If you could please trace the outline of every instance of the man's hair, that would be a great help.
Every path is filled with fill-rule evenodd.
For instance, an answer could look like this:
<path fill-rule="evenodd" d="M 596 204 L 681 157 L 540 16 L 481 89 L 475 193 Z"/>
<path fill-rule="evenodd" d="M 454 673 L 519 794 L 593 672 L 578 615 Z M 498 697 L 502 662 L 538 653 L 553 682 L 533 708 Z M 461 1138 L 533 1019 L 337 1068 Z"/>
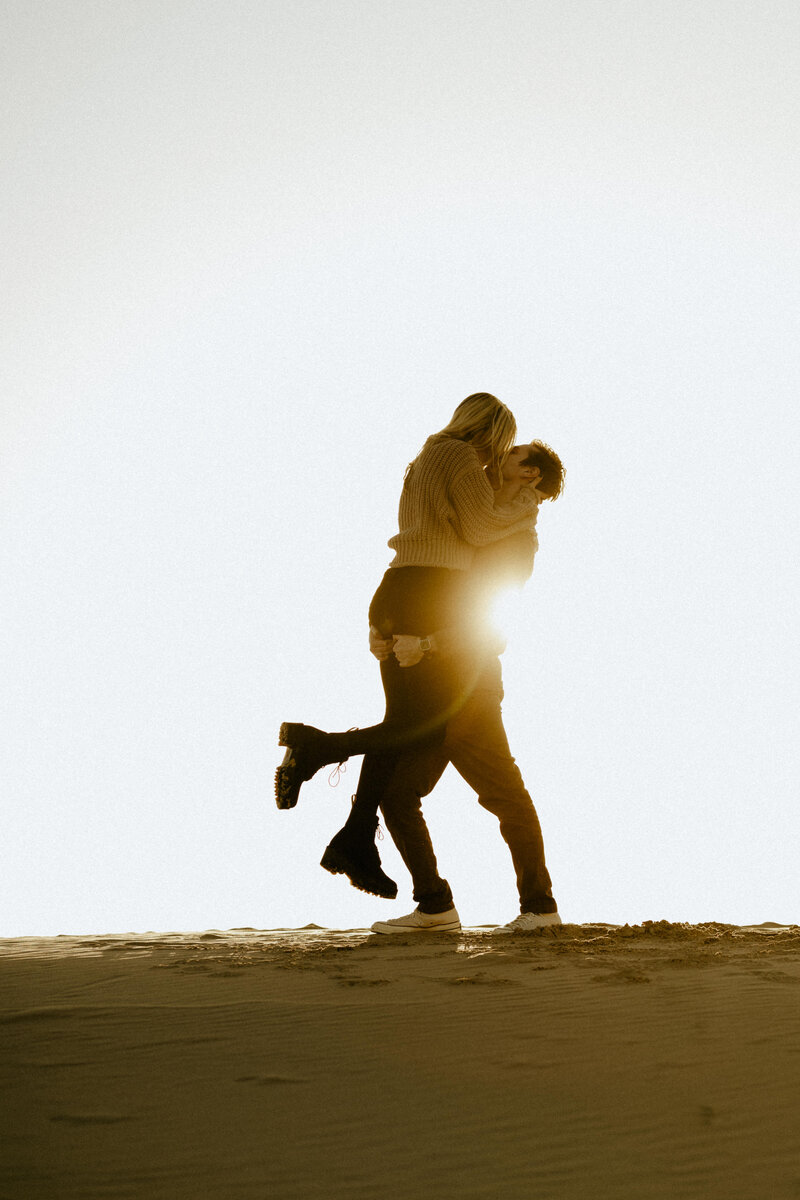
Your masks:
<path fill-rule="evenodd" d="M 529 453 L 521 461 L 522 465 L 538 467 L 541 473 L 541 479 L 536 486 L 538 490 L 546 494 L 547 499 L 554 501 L 563 491 L 565 479 L 565 469 L 560 459 L 553 449 L 543 442 L 534 440 L 530 445 Z"/>

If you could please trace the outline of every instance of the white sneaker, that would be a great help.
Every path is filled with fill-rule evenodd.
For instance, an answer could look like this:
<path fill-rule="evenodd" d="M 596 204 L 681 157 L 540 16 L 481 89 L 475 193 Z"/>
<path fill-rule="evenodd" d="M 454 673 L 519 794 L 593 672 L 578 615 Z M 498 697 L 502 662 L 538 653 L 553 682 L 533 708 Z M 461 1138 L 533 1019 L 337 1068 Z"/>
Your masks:
<path fill-rule="evenodd" d="M 562 925 L 561 917 L 557 912 L 538 914 L 528 912 L 521 914 L 509 923 L 494 930 L 493 934 L 522 932 L 529 931 L 549 926 Z"/>
<path fill-rule="evenodd" d="M 460 918 L 454 906 L 444 912 L 433 914 L 428 914 L 421 912 L 417 909 L 405 916 L 376 922 L 370 927 L 372 932 L 383 934 L 427 932 L 456 932 L 461 930 Z"/>

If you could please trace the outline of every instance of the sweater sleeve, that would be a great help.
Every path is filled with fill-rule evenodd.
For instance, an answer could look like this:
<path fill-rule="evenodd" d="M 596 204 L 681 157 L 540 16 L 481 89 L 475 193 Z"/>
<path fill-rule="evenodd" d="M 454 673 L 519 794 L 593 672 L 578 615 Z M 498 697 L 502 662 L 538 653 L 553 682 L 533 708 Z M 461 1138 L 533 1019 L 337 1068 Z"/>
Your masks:
<path fill-rule="evenodd" d="M 473 451 L 464 446 L 467 456 L 460 455 L 448 485 L 448 497 L 451 505 L 453 526 L 460 537 L 471 546 L 483 546 L 515 533 L 534 530 L 538 511 L 538 504 L 532 492 L 524 488 L 511 504 L 495 507 L 494 493 Z"/>

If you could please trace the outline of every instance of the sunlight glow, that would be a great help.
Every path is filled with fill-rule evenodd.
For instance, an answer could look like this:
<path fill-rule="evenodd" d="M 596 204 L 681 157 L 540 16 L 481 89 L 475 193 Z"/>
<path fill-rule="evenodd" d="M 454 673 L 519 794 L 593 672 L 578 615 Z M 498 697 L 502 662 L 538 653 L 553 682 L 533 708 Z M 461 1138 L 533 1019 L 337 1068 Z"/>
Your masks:
<path fill-rule="evenodd" d="M 499 592 L 492 602 L 489 611 L 490 621 L 496 632 L 507 641 L 514 640 L 522 630 L 525 619 L 524 594 L 519 588 L 505 588 Z"/>

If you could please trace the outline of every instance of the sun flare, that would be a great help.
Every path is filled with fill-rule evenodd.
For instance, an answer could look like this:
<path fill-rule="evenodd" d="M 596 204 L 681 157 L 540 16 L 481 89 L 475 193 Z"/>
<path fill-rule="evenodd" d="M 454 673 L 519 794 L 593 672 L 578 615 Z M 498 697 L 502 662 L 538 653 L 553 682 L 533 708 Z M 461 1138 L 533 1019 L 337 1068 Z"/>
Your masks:
<path fill-rule="evenodd" d="M 492 601 L 489 608 L 489 618 L 493 627 L 506 641 L 513 640 L 520 629 L 522 621 L 522 608 L 523 594 L 518 588 L 505 588 L 498 592 Z"/>

